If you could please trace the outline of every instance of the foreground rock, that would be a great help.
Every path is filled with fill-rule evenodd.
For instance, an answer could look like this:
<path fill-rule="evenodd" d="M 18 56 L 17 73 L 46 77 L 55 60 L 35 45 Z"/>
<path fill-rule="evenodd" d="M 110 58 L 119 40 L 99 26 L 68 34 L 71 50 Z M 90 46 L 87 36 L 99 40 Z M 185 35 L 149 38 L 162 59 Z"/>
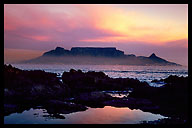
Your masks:
<path fill-rule="evenodd" d="M 44 108 L 50 108 L 48 104 L 50 100 L 56 100 L 58 101 L 54 104 L 58 103 L 60 105 L 60 109 L 57 108 L 59 107 L 52 108 L 56 109 L 61 112 L 61 111 L 70 112 L 81 110 L 86 110 L 86 108 L 85 107 L 74 104 L 73 103 L 73 107 L 68 103 L 64 104 L 60 104 L 65 98 L 70 96 L 70 89 L 67 85 L 62 83 L 57 76 L 57 74 L 52 73 L 48 73 L 40 70 L 30 71 L 26 71 L 15 68 L 10 65 L 4 65 L 4 115 L 8 115 L 14 112 L 21 112 L 30 108 L 33 107 L 40 105 Z M 72 109 L 67 109 L 70 107 Z"/>
<path fill-rule="evenodd" d="M 92 92 L 82 93 L 78 95 L 74 98 L 74 102 L 77 103 L 78 103 L 91 107 L 96 108 L 100 107 L 98 108 L 103 108 L 105 106 L 104 102 L 110 100 L 114 99 L 113 97 L 107 94 L 100 91 L 95 91 L 97 92 Z"/>
<path fill-rule="evenodd" d="M 80 70 L 77 71 L 71 68 L 70 72 L 63 72 L 62 79 L 65 84 L 67 84 L 74 94 L 75 93 L 77 96 L 75 102 L 84 104 L 93 107 L 102 107 L 106 105 L 118 107 L 128 107 L 134 109 L 139 109 L 150 112 L 174 118 L 178 117 L 184 120 L 188 118 L 187 108 L 188 104 L 188 95 L 187 91 L 188 81 L 188 77 L 169 76 L 169 77 L 161 81 L 165 83 L 165 85 L 161 87 L 155 87 L 149 86 L 149 84 L 145 82 L 141 82 L 136 79 L 124 78 L 110 78 L 101 72 L 88 72 L 84 73 Z M 128 98 L 113 98 L 105 96 L 104 98 L 99 98 L 95 97 L 90 93 L 105 90 L 130 90 L 130 89 L 134 90 L 130 94 Z M 101 95 L 100 93 L 96 95 Z M 155 81 L 158 82 L 160 81 Z"/>
<path fill-rule="evenodd" d="M 61 99 L 69 95 L 69 88 L 61 82 L 55 73 L 50 73 L 43 71 L 40 70 L 26 71 L 15 68 L 10 65 L 9 66 L 5 65 L 4 68 L 4 94 L 6 98 L 13 97 L 16 99 L 17 98 L 25 99 L 30 101 L 33 100 L 42 100 L 52 98 Z"/>
<path fill-rule="evenodd" d="M 132 92 L 130 95 L 130 97 L 139 98 L 143 98 L 151 100 L 154 103 L 160 107 L 161 108 L 157 111 L 152 113 L 158 113 L 162 114 L 166 116 L 173 116 L 171 117 L 175 118 L 179 117 L 182 120 L 187 120 L 188 118 L 188 102 L 189 104 L 188 95 L 188 77 L 184 77 L 172 76 L 172 75 L 168 77 L 168 78 L 160 80 L 161 81 L 165 82 L 165 85 L 161 87 L 157 88 L 156 87 L 142 88 L 134 88 L 133 94 Z M 153 82 L 159 82 L 158 80 L 154 80 Z"/>
<path fill-rule="evenodd" d="M 160 80 L 161 81 L 155 80 L 152 82 L 163 82 L 166 84 L 161 87 L 151 87 L 147 82 L 141 82 L 137 79 L 125 78 L 111 78 L 106 75 L 102 72 L 98 72 L 90 71 L 85 73 L 80 70 L 77 71 L 73 69 L 70 70 L 70 72 L 64 72 L 62 76 L 62 83 L 57 76 L 57 74 L 44 72 L 39 70 L 33 71 L 26 71 L 15 68 L 10 65 L 9 66 L 5 65 L 4 68 L 4 97 L 4 116 L 16 112 L 21 112 L 25 110 L 39 106 L 47 110 L 51 117 L 62 118 L 62 119 L 66 118 L 59 114 L 66 114 L 79 111 L 85 111 L 89 107 L 102 107 L 106 106 L 123 107 L 128 107 L 131 109 L 138 109 L 149 112 L 160 114 L 172 118 L 165 121 L 167 124 L 167 121 L 172 122 L 179 119 L 179 121 L 185 123 L 188 119 L 188 77 L 169 76 L 168 78 Z M 118 91 L 124 91 L 129 92 L 128 97 L 121 97 L 123 98 L 113 97 L 107 93 L 112 90 Z"/>
<path fill-rule="evenodd" d="M 131 109 L 140 109 L 144 111 L 157 111 L 159 108 L 160 107 L 156 105 L 149 100 L 147 99 L 137 98 L 133 98 L 130 97 L 126 98 L 117 98 L 112 100 L 106 101 L 105 100 L 104 105 L 108 106 L 121 107 L 129 107 Z"/>
<path fill-rule="evenodd" d="M 139 87 L 145 87 L 145 88 L 149 87 L 149 84 L 146 82 L 140 82 L 139 80 L 130 78 L 111 78 L 106 75 L 102 72 L 100 72 L 90 71 L 85 73 L 80 70 L 77 71 L 73 69 L 71 69 L 70 72 L 64 72 L 62 75 L 62 79 L 63 83 L 67 84 L 72 91 L 76 94 L 76 93 L 87 92 L 95 91 L 110 90 L 128 90 L 132 88 Z"/>
<path fill-rule="evenodd" d="M 76 104 L 72 102 L 68 102 L 56 100 L 50 100 L 46 102 L 45 105 L 45 109 L 46 109 L 48 113 L 53 114 L 66 114 L 79 111 L 84 111 L 88 108 L 80 104 Z"/>

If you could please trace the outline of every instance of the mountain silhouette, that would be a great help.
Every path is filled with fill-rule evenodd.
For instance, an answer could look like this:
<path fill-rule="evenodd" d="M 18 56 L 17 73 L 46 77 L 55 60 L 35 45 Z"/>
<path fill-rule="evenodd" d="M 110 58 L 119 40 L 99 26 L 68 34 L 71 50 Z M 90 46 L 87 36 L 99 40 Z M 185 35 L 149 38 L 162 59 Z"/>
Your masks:
<path fill-rule="evenodd" d="M 156 58 L 157 56 L 156 57 L 155 53 L 153 53 L 148 57 L 151 58 Z"/>
<path fill-rule="evenodd" d="M 80 56 L 78 55 L 85 56 L 99 56 L 112 57 L 116 57 L 123 56 L 124 54 L 124 52 L 116 49 L 115 47 L 98 48 L 94 47 L 75 47 L 71 48 L 71 51 L 67 50 L 63 49 L 65 48 L 60 47 L 56 47 L 56 49 L 54 50 L 49 51 L 44 53 L 43 56 L 62 56 L 67 55 Z"/>
<path fill-rule="evenodd" d="M 182 66 L 179 64 L 173 63 L 159 57 L 154 53 L 152 53 L 149 57 L 141 56 L 137 56 L 133 54 L 127 54 L 129 55 L 124 54 L 124 51 L 118 50 L 114 47 L 72 47 L 71 50 L 66 50 L 65 48 L 59 47 L 57 47 L 53 50 L 49 50 L 51 51 L 45 52 L 42 56 L 29 60 L 21 62 L 24 63 L 55 63 L 74 64 L 101 64 L 105 65 L 110 64 L 115 65 L 113 64 L 124 65 L 158 65 L 165 66 L 169 65 L 176 66 Z"/>

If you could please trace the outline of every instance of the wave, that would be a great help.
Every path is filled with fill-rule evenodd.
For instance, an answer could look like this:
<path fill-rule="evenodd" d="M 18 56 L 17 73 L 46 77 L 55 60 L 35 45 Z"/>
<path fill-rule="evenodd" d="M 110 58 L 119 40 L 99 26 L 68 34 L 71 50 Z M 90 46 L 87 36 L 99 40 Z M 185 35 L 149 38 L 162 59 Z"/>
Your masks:
<path fill-rule="evenodd" d="M 167 74 L 171 74 L 169 73 L 174 74 L 188 74 L 188 71 L 181 71 L 183 72 L 179 71 L 181 72 L 175 71 L 124 71 L 110 70 L 100 70 L 103 72 L 108 72 L 121 73 L 130 73 L 143 74 L 154 73 Z"/>

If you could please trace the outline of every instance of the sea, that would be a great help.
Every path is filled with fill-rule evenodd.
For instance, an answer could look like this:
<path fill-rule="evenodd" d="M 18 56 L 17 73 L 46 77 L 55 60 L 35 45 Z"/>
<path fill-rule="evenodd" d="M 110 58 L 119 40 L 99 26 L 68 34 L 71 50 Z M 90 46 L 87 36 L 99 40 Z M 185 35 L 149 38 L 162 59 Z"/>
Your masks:
<path fill-rule="evenodd" d="M 139 109 L 131 109 L 127 107 L 118 107 L 106 106 L 103 108 L 89 108 L 85 111 L 76 112 L 68 114 L 60 114 L 66 118 L 64 119 L 59 119 L 49 116 L 46 110 L 41 108 L 37 109 L 32 108 L 24 111 L 20 113 L 13 113 L 7 116 L 4 116 L 4 123 L 7 124 L 137 124 L 145 122 L 155 121 L 166 118 L 170 118 L 159 114 L 154 114 L 149 112 L 145 112 Z M 140 66 L 118 65 L 81 65 L 49 64 L 12 64 L 12 66 L 25 70 L 43 70 L 47 72 L 57 73 L 60 78 L 63 72 L 67 72 L 71 70 L 69 69 L 82 70 L 83 72 L 94 71 L 99 72 L 99 71 L 103 72 L 110 77 L 115 78 L 132 78 L 148 82 L 150 86 L 159 87 L 165 85 L 162 82 L 158 83 L 151 83 L 152 80 L 156 79 L 158 80 L 166 78 L 170 75 L 184 76 L 188 76 L 188 67 L 182 66 Z M 113 91 L 113 96 L 116 96 L 114 92 Z M 122 96 L 127 95 L 122 93 Z M 119 92 L 118 94 L 117 96 L 119 96 Z"/>

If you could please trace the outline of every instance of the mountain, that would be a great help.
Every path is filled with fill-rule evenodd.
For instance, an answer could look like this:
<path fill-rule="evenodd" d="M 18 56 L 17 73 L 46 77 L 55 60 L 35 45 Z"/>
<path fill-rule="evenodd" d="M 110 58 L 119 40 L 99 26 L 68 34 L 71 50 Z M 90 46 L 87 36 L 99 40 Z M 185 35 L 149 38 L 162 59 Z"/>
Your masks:
<path fill-rule="evenodd" d="M 119 57 L 124 55 L 124 52 L 119 50 L 115 50 L 117 49 L 113 47 L 102 48 L 88 47 L 75 47 L 71 48 L 71 51 L 67 50 L 63 49 L 65 48 L 60 47 L 56 47 L 56 49 L 54 50 L 49 51 L 44 53 L 43 56 L 65 56 L 67 55 L 80 56 L 78 55 L 85 56 L 104 57 L 102 56 L 107 57 Z"/>
<path fill-rule="evenodd" d="M 133 54 L 127 54 L 129 55 L 124 54 L 124 52 L 120 50 L 118 50 L 114 47 L 103 47 L 105 48 L 99 47 L 72 47 L 71 50 L 67 50 L 61 47 L 57 47 L 53 50 L 49 50 L 51 51 L 45 52 L 42 56 L 29 60 L 21 62 L 24 63 L 55 63 L 74 64 L 103 64 L 126 65 L 159 65 L 164 66 L 168 65 L 177 66 L 181 66 L 181 65 L 171 62 L 170 62 L 155 55 L 155 53 L 152 53 L 149 57 L 141 56 L 136 56 Z"/>

